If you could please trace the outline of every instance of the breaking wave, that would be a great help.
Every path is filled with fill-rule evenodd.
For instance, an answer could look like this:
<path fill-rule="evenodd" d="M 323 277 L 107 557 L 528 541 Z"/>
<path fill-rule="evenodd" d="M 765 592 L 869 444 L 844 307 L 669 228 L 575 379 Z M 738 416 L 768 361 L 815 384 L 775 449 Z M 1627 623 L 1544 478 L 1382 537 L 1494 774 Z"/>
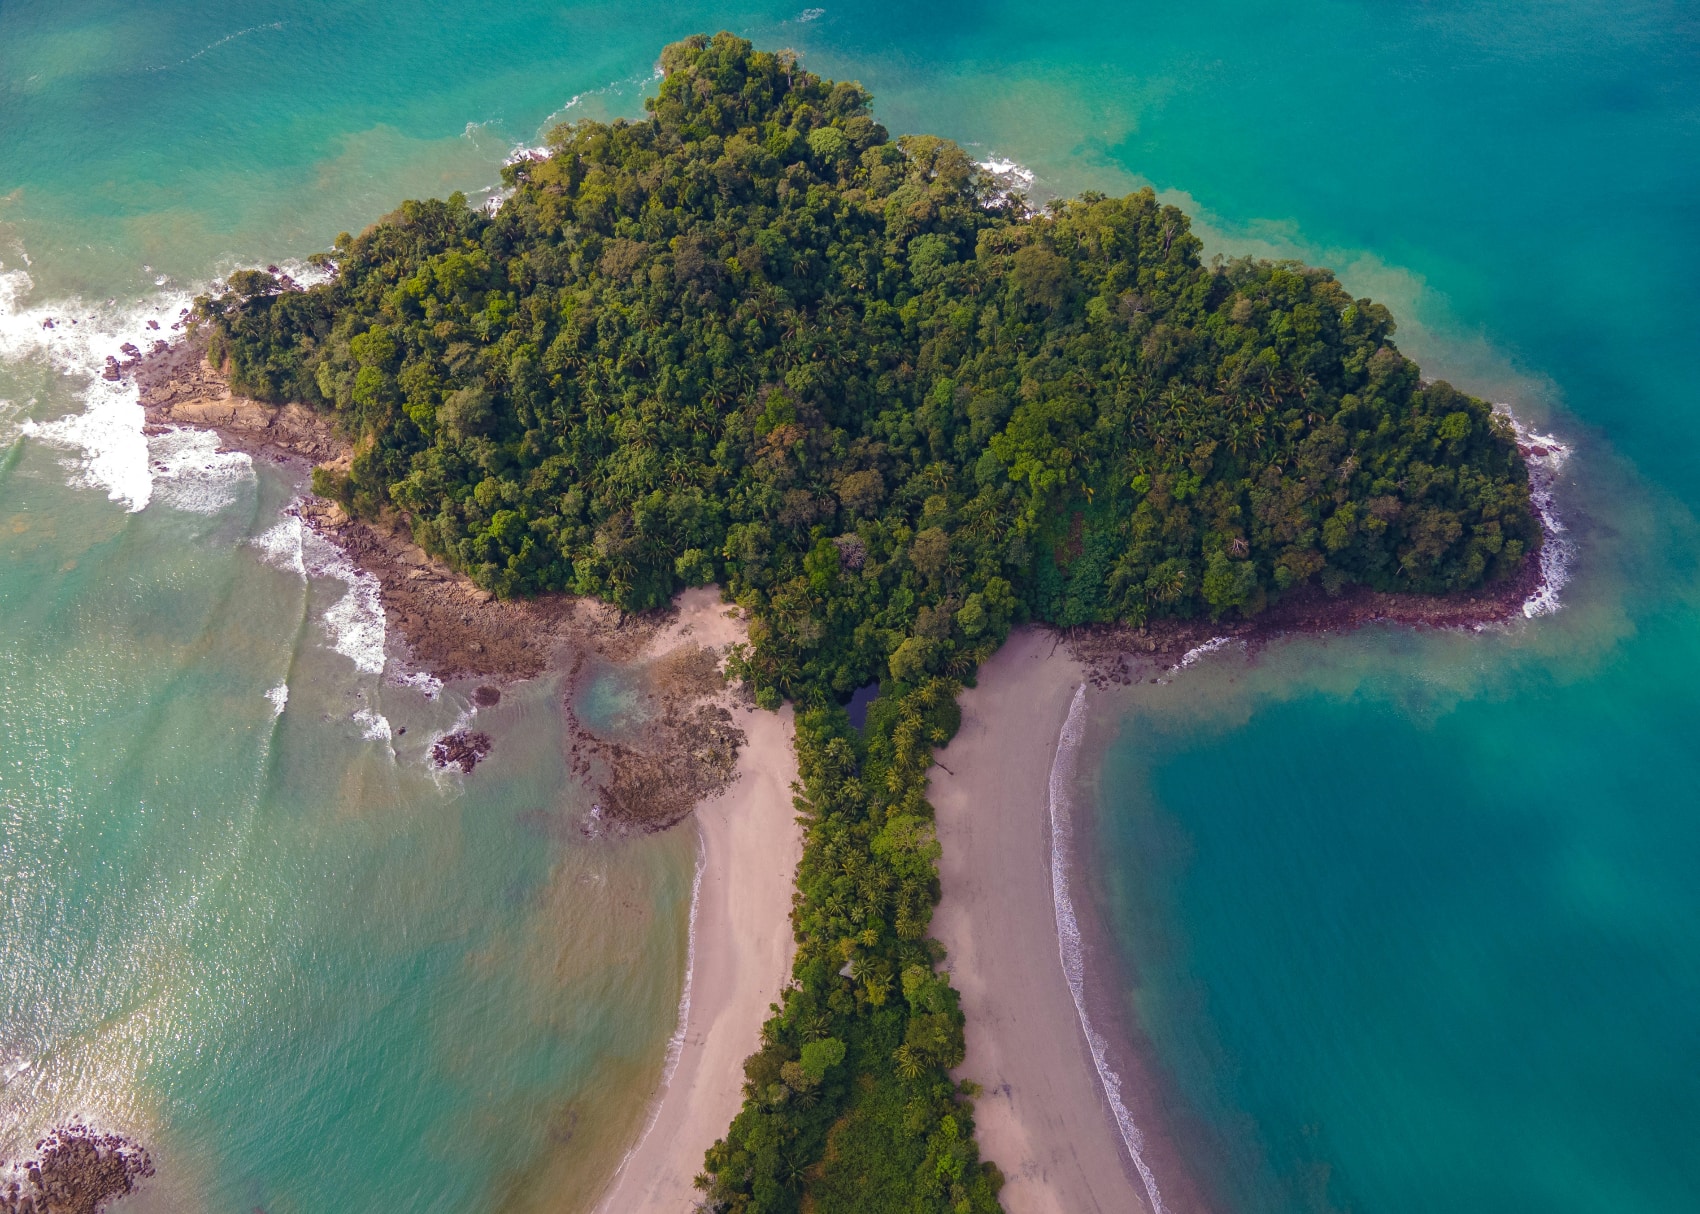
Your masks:
<path fill-rule="evenodd" d="M 1085 684 L 1078 686 L 1059 736 L 1049 779 L 1050 861 L 1059 952 L 1064 973 L 1095 1067 L 1123 1143 L 1142 1180 L 1154 1214 L 1167 1214 L 1154 1173 L 1141 1155 L 1144 1139 L 1121 1097 L 1121 1078 L 1108 1064 L 1108 1044 L 1092 1023 L 1085 1002 L 1085 965 L 1082 938 L 1071 896 L 1069 865 L 1073 835 L 1070 804 L 1070 785 L 1074 772 L 1074 758 L 1082 739 L 1085 709 Z"/>
<path fill-rule="evenodd" d="M 1542 524 L 1544 538 L 1539 557 L 1541 579 L 1522 606 L 1526 619 L 1553 613 L 1563 608 L 1560 592 L 1569 581 L 1576 550 L 1556 505 L 1555 485 L 1559 473 L 1574 453 L 1570 446 L 1550 435 L 1543 435 L 1523 423 L 1503 404 L 1495 407 L 1509 420 L 1529 472 L 1531 504 Z"/>
<path fill-rule="evenodd" d="M 0 262 L 0 362 L 41 362 L 63 377 L 87 381 L 78 393 L 84 405 L 82 412 L 47 421 L 23 420 L 20 433 L 71 453 L 66 463 L 74 485 L 102 491 L 131 514 L 145 509 L 156 500 L 173 509 L 212 514 L 234 502 L 238 485 L 252 479 L 252 462 L 245 453 L 218 453 L 215 437 L 190 429 L 172 429 L 155 436 L 146 435 L 137 386 L 127 377 L 111 381 L 103 376 L 111 358 L 151 349 L 181 332 L 197 290 L 175 285 L 165 274 L 155 277 L 153 294 L 124 303 L 114 298 L 96 304 L 74 296 L 38 305 L 29 301 L 35 282 L 24 269 L 8 269 Z M 282 268 L 294 281 L 307 286 L 329 277 L 325 270 L 292 262 Z"/>
<path fill-rule="evenodd" d="M 331 648 L 349 658 L 362 673 L 377 675 L 385 670 L 387 629 L 377 577 L 358 568 L 339 546 L 319 534 L 301 518 L 299 498 L 287 507 L 279 522 L 250 541 L 265 563 L 304 578 L 323 578 L 341 581 L 346 588 L 342 597 L 324 612 L 320 622 Z"/>

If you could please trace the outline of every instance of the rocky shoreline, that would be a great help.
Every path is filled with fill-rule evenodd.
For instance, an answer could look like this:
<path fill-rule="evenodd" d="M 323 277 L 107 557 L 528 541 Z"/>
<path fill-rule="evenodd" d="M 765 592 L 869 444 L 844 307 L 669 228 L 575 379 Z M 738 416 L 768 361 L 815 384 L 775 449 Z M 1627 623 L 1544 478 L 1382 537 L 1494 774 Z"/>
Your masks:
<path fill-rule="evenodd" d="M 351 518 L 337 503 L 308 494 L 294 508 L 304 523 L 338 546 L 358 569 L 375 577 L 387 622 L 403 639 L 407 665 L 441 679 L 487 679 L 499 683 L 534 678 L 552 669 L 566 670 L 565 717 L 573 771 L 595 791 L 601 823 L 618 831 L 664 829 L 688 815 L 696 801 L 726 786 L 744 736 L 732 723 L 719 655 L 694 645 L 655 657 L 644 664 L 645 719 L 636 729 L 607 737 L 585 726 L 571 706 L 587 657 L 622 665 L 639 659 L 672 617 L 670 610 L 633 615 L 596 601 L 556 593 L 505 602 L 439 563 L 412 541 L 405 518 L 396 514 L 375 520 Z M 352 449 L 324 416 L 300 404 L 275 406 L 234 396 L 223 377 L 205 362 L 203 347 L 190 338 L 157 350 L 126 370 L 138 384 L 149 434 L 185 426 L 212 431 L 224 448 L 303 469 L 321 465 L 346 468 Z M 433 748 L 433 763 L 469 774 L 492 750 L 489 735 L 464 731 L 440 739 Z M 499 686 L 479 686 L 471 698 L 481 708 L 500 700 Z"/>
<path fill-rule="evenodd" d="M 1344 633 L 1367 624 L 1382 623 L 1408 627 L 1476 630 L 1509 624 L 1525 617 L 1525 605 L 1541 586 L 1544 576 L 1539 551 L 1527 554 L 1515 578 L 1465 594 L 1441 596 L 1389 593 L 1353 586 L 1334 596 L 1315 586 L 1291 595 L 1250 620 L 1161 620 L 1139 629 L 1118 625 L 1091 625 L 1063 632 L 1059 639 L 1088 672 L 1088 679 L 1098 688 L 1153 676 L 1150 670 L 1174 667 L 1195 650 L 1219 641 L 1238 641 L 1254 648 L 1286 636 Z"/>
<path fill-rule="evenodd" d="M 586 652 L 620 663 L 637 657 L 666 621 L 667 612 L 632 616 L 595 601 L 555 593 L 504 602 L 434 560 L 411 540 L 404 516 L 355 520 L 334 502 L 308 495 L 298 506 L 303 521 L 338 545 L 360 569 L 376 577 L 387 618 L 404 637 L 411 662 L 439 678 L 525 679 L 541 674 L 570 646 L 569 688 L 576 683 Z M 1414 627 L 1479 629 L 1519 619 L 1545 577 L 1539 550 L 1527 554 L 1516 578 L 1466 594 L 1439 596 L 1388 593 L 1355 586 L 1333 596 L 1316 586 L 1289 596 L 1250 621 L 1162 620 L 1142 628 L 1088 625 L 1058 635 L 1098 685 L 1127 684 L 1173 666 L 1201 647 L 1224 639 L 1256 646 L 1292 633 L 1328 634 L 1378 622 Z M 735 763 L 740 737 L 700 679 L 672 679 L 637 737 L 617 739 L 595 736 L 573 713 L 569 695 L 566 714 L 574 773 L 596 784 L 607 819 L 623 828 L 662 829 L 688 814 L 696 799 L 718 788 Z M 227 448 L 282 462 L 347 468 L 351 447 L 324 416 L 300 404 L 274 406 L 233 396 L 223 376 L 204 361 L 204 347 L 190 337 L 119 366 L 138 383 L 150 433 L 180 425 L 212 430 Z M 484 755 L 459 748 L 445 762 L 470 770 Z M 1531 463 L 1545 451 L 1524 446 Z"/>
<path fill-rule="evenodd" d="M 11 1179 L 4 1179 L 5 1164 L 0 1163 L 0 1210 L 8 1214 L 95 1214 L 112 1201 L 134 1191 L 139 1181 L 155 1175 L 149 1152 L 136 1143 L 120 1135 L 100 1133 L 79 1122 L 60 1127 L 36 1143 L 33 1158 L 10 1165 Z"/>

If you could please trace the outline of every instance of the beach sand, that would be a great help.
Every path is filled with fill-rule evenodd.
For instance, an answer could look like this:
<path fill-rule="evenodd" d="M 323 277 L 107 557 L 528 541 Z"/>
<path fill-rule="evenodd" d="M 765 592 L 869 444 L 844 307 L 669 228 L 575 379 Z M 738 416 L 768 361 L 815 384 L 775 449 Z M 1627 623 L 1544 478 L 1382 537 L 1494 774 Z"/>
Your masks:
<path fill-rule="evenodd" d="M 1061 963 L 1050 869 L 1049 778 L 1061 730 L 1077 689 L 1090 673 L 1049 632 L 1023 628 L 981 669 L 977 686 L 962 693 L 963 728 L 938 756 L 930 787 L 940 841 L 942 897 L 932 930 L 949 952 L 947 963 L 966 1015 L 966 1059 L 955 1074 L 984 1087 L 976 1103 L 977 1136 L 983 1155 L 1002 1168 L 1007 1182 L 1001 1197 L 1010 1214 L 1081 1214 L 1152 1210 L 1150 1197 L 1125 1148 L 1101 1085 Z M 1156 1172 L 1165 1211 L 1192 1213 L 1198 1206 L 1170 1198 L 1171 1178 L 1185 1192 L 1183 1178 L 1165 1176 L 1166 1141 L 1141 1152 Z M 1142 1119 L 1152 1093 L 1133 1091 L 1142 1082 L 1123 1065 L 1123 1096 Z"/>
<path fill-rule="evenodd" d="M 743 1061 L 760 1046 L 760 1028 L 788 978 L 794 947 L 789 914 L 802 837 L 793 809 L 791 786 L 796 777 L 791 708 L 776 713 L 739 707 L 733 713 L 748 738 L 738 758 L 738 776 L 726 791 L 701 803 L 694 814 L 702 851 L 687 1018 L 676 1064 L 658 1092 L 647 1130 L 625 1160 L 597 1209 L 609 1214 L 684 1213 L 702 1196 L 693 1186 L 708 1147 L 723 1134 L 742 1105 Z M 662 649 L 683 635 L 711 647 L 742 637 L 742 627 L 724 616 L 725 608 L 711 592 L 696 591 L 680 597 L 678 618 L 654 641 Z"/>

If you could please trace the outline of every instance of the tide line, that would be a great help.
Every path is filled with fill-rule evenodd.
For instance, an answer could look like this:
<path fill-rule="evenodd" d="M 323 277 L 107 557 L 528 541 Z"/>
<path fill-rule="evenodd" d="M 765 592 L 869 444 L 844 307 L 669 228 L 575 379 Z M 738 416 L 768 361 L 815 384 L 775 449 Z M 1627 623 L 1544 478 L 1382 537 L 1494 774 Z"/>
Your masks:
<path fill-rule="evenodd" d="M 606 1192 L 612 1193 L 626 1166 L 646 1141 L 656 1124 L 666 1101 L 667 1093 L 681 1058 L 686 1038 L 691 1007 L 701 886 L 706 864 L 706 848 L 699 832 L 688 921 L 686 963 L 675 1029 L 668 1041 L 661 1078 L 643 1131 L 627 1150 L 610 1178 Z"/>
<path fill-rule="evenodd" d="M 1060 733 L 1049 779 L 1048 792 L 1051 835 L 1050 862 L 1059 952 L 1065 976 L 1102 1088 L 1117 1125 L 1121 1140 L 1142 1180 L 1154 1214 L 1167 1214 L 1155 1175 L 1142 1156 L 1143 1137 L 1121 1097 L 1121 1077 L 1109 1066 L 1107 1042 L 1094 1026 L 1087 1010 L 1084 991 L 1085 967 L 1081 934 L 1071 897 L 1068 857 L 1071 853 L 1073 832 L 1069 803 L 1069 784 L 1073 774 L 1073 759 L 1082 739 L 1086 686 L 1083 682 L 1077 689 Z"/>

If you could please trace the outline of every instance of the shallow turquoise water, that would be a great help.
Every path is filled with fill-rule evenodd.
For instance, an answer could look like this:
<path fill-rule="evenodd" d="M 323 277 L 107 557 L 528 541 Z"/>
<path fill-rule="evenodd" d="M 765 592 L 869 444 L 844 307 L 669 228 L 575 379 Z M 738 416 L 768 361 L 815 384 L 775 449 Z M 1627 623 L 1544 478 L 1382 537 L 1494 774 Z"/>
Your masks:
<path fill-rule="evenodd" d="M 534 141 L 551 115 L 634 113 L 659 45 L 683 33 L 726 26 L 868 84 L 893 130 L 932 129 L 1031 167 L 1043 192 L 1151 184 L 1183 195 L 1218 248 L 1307 256 L 1395 306 L 1406 346 L 1430 368 L 1514 406 L 1576 447 L 1561 501 L 1581 550 L 1566 610 L 1507 637 L 1364 636 L 1284 647 L 1251 667 L 1231 651 L 1100 715 L 1101 882 L 1111 925 L 1140 983 L 1127 1002 L 1158 1049 L 1194 1161 L 1229 1210 L 1692 1210 L 1700 1201 L 1694 1002 L 1700 923 L 1694 871 L 1695 501 L 1694 317 L 1700 314 L 1700 28 L 1683 6 L 1648 3 L 925 5 L 290 3 L 0 5 L 0 773 L 0 1143 L 74 1110 L 145 1130 L 162 1150 L 159 1208 L 498 1208 L 565 1203 L 619 1152 L 618 1126 L 659 1063 L 678 987 L 690 848 L 601 853 L 547 823 L 570 814 L 548 688 L 490 714 L 498 756 L 463 787 L 431 780 L 408 745 L 456 716 L 455 688 L 433 704 L 332 646 L 347 582 L 266 565 L 249 541 L 276 528 L 291 485 L 139 436 L 128 401 L 86 378 L 118 341 L 167 330 L 189 292 L 233 266 L 302 257 L 410 195 L 487 188 L 510 147 Z M 367 739 L 379 711 L 409 734 Z M 281 718 L 264 695 L 282 681 L 291 693 Z"/>

